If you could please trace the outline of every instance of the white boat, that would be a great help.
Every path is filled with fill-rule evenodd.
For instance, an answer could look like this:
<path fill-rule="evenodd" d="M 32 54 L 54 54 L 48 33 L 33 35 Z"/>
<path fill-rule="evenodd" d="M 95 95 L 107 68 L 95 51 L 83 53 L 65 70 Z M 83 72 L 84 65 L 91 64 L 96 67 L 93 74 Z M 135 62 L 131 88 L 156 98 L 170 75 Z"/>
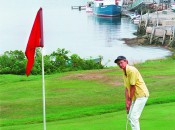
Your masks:
<path fill-rule="evenodd" d="M 141 19 L 141 15 L 137 13 L 139 12 L 135 11 L 135 13 L 129 14 L 129 16 L 134 24 L 139 24 Z"/>
<path fill-rule="evenodd" d="M 89 13 L 93 13 L 93 9 L 94 3 L 93 1 L 88 1 L 86 5 L 86 12 Z"/>
<path fill-rule="evenodd" d="M 175 4 L 174 2 L 171 6 L 171 8 L 174 12 L 175 10 Z"/>
<path fill-rule="evenodd" d="M 132 20 L 139 18 L 140 18 L 140 15 L 139 14 L 133 13 L 134 14 L 130 14 L 129 16 L 131 19 Z"/>

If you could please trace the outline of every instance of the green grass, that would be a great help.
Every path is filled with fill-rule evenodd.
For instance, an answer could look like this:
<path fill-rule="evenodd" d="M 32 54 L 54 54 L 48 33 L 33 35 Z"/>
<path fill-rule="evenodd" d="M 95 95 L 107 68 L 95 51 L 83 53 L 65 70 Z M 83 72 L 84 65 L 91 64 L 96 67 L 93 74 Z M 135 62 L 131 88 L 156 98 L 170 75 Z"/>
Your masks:
<path fill-rule="evenodd" d="M 122 78 L 122 72 L 119 68 L 115 67 L 102 70 L 81 71 L 73 72 L 61 73 L 50 75 L 45 75 L 46 91 L 46 103 L 47 121 L 52 123 L 53 122 L 67 122 L 75 120 L 80 120 L 85 118 L 89 118 L 100 115 L 103 116 L 103 114 L 115 114 L 115 112 L 121 111 L 125 109 L 124 98 L 124 90 Z M 38 123 L 42 123 L 42 85 L 41 76 L 34 76 L 32 75 L 28 77 L 24 76 L 8 75 L 0 75 L 0 123 L 1 129 L 6 128 L 18 127 L 18 124 L 20 129 L 29 125 L 36 127 L 41 125 Z M 147 104 L 151 109 L 156 104 L 168 103 L 175 102 L 175 62 L 172 58 L 163 59 L 152 61 L 148 61 L 144 63 L 138 64 L 136 66 L 140 71 L 145 81 L 150 92 L 150 97 Z M 66 129 L 66 123 L 63 123 Z M 148 114 L 149 117 L 153 116 Z"/>
<path fill-rule="evenodd" d="M 116 112 L 104 114 L 80 118 L 77 118 L 68 120 L 51 122 L 47 123 L 47 129 L 50 130 L 123 130 L 125 129 L 126 121 L 126 112 L 124 111 L 120 111 Z M 174 125 L 175 120 L 174 116 L 175 110 L 175 102 L 171 103 L 147 106 L 145 107 L 141 117 L 140 120 L 141 129 L 144 130 L 171 130 L 175 130 Z M 2 130 L 32 130 L 30 129 L 38 130 L 42 130 L 44 124 L 40 123 L 38 124 L 29 124 L 25 125 L 13 126 L 3 127 Z M 131 130 L 129 124 L 128 126 L 128 130 Z"/>

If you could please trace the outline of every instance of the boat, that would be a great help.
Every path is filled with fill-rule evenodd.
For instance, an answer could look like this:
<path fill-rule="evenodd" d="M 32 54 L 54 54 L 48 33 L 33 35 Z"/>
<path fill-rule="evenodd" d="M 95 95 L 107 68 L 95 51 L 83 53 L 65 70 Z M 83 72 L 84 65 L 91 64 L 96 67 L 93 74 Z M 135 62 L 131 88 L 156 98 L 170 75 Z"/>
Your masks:
<path fill-rule="evenodd" d="M 116 17 L 121 15 L 121 10 L 123 2 L 123 0 L 94 0 L 94 2 L 93 11 L 94 15 L 105 17 Z"/>
<path fill-rule="evenodd" d="M 130 14 L 129 16 L 131 19 L 132 20 L 140 18 L 140 15 L 138 14 L 133 13 L 135 14 Z"/>
<path fill-rule="evenodd" d="M 134 13 L 130 13 L 129 16 L 131 19 L 131 20 L 138 19 L 139 19 L 141 15 L 139 14 L 137 10 L 136 9 Z"/>
<path fill-rule="evenodd" d="M 86 12 L 89 13 L 93 13 L 93 8 L 94 2 L 91 0 L 87 2 L 86 7 Z"/>
<path fill-rule="evenodd" d="M 175 13 L 175 4 L 174 2 L 171 6 L 171 8 Z"/>
<path fill-rule="evenodd" d="M 129 18 L 130 17 L 132 22 L 135 24 L 139 24 L 141 20 L 141 15 L 136 12 L 135 13 L 129 14 Z"/>
<path fill-rule="evenodd" d="M 141 20 L 139 16 L 138 18 L 133 19 L 133 23 L 138 25 L 139 24 Z"/>

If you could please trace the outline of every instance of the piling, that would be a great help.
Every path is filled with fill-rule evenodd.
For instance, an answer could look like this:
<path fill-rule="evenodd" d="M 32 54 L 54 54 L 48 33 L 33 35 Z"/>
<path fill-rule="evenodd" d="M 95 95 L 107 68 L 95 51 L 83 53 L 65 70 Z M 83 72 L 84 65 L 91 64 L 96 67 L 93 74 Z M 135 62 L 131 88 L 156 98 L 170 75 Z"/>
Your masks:
<path fill-rule="evenodd" d="M 145 34 L 149 39 L 149 44 L 157 43 L 161 42 L 162 45 L 175 46 L 175 12 L 174 12 L 170 10 L 157 11 L 159 10 L 155 11 L 157 12 L 152 13 L 146 12 L 148 13 L 144 15 L 143 16 L 141 12 L 141 20 L 138 27 L 138 33 L 139 33 L 145 29 L 145 33 L 142 34 Z M 144 26 L 142 25 L 144 22 Z"/>

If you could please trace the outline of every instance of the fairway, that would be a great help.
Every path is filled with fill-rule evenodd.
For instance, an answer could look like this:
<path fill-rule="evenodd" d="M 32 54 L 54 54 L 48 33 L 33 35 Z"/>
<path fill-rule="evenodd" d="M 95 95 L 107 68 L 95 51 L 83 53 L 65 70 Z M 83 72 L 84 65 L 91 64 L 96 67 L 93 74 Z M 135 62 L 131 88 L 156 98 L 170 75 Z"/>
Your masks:
<path fill-rule="evenodd" d="M 126 116 L 126 112 L 124 111 L 120 111 L 118 112 L 114 112 L 112 113 L 99 115 L 95 116 L 80 118 L 73 119 L 62 121 L 47 123 L 47 129 L 50 130 L 125 130 Z M 174 124 L 175 120 L 174 113 L 175 115 L 175 102 L 171 103 L 146 106 L 142 114 L 142 116 L 140 120 L 141 126 L 141 130 L 175 130 Z M 42 130 L 42 124 L 40 123 L 41 124 L 25 125 L 16 126 L 8 127 L 2 127 L 1 130 Z"/>
<path fill-rule="evenodd" d="M 124 130 L 126 120 L 125 103 L 124 90 L 122 76 L 122 72 L 118 67 L 105 68 L 107 69 L 97 70 L 77 71 L 73 72 L 59 73 L 45 76 L 46 90 L 46 107 L 47 129 L 50 130 Z M 0 130 L 42 130 L 42 88 L 41 75 L 32 75 L 28 77 L 21 75 L 8 75 L 0 75 Z M 175 113 L 175 73 L 175 61 L 172 57 L 171 58 L 163 59 L 151 61 L 147 61 L 143 63 L 134 65 L 140 70 L 146 83 L 150 93 L 149 99 L 141 117 L 141 130 L 173 130 L 175 119 L 174 117 Z"/>

